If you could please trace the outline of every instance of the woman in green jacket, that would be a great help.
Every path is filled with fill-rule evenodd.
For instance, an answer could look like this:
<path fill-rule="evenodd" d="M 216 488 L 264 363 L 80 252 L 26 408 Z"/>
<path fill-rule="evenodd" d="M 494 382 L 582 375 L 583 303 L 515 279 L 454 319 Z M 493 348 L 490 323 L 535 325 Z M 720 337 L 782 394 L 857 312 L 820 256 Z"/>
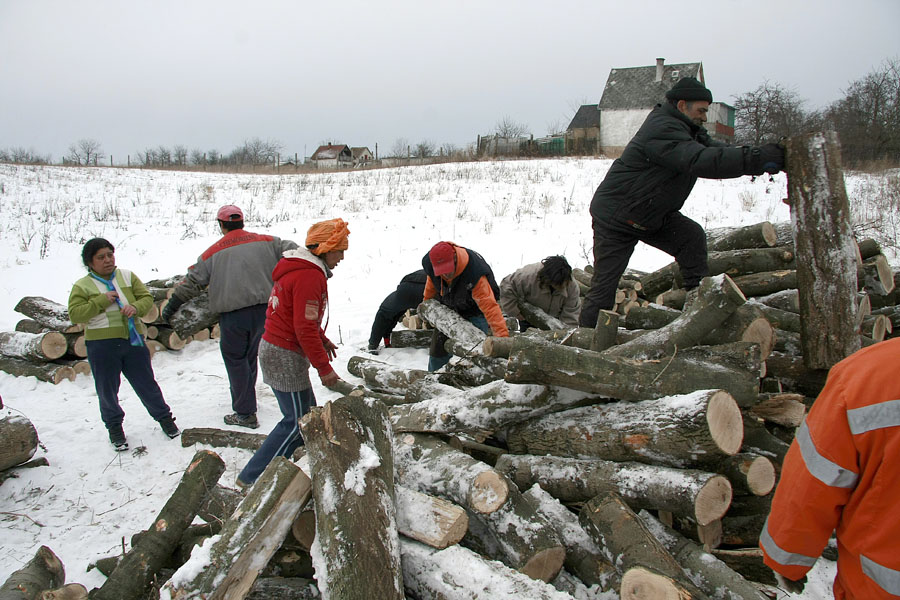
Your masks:
<path fill-rule="evenodd" d="M 70 294 L 68 308 L 70 320 L 74 323 L 84 323 L 87 353 L 99 399 L 101 417 L 109 433 L 109 439 L 117 451 L 128 450 L 128 445 L 122 426 L 124 412 L 119 404 L 118 391 L 123 373 L 148 412 L 160 425 L 163 431 L 172 439 L 180 434 L 171 412 L 154 377 L 149 352 L 144 342 L 145 328 L 139 317 L 151 309 L 153 300 L 143 283 L 131 271 L 116 268 L 113 244 L 102 238 L 93 238 L 85 244 L 82 251 L 82 259 L 89 273 L 75 283 Z"/>

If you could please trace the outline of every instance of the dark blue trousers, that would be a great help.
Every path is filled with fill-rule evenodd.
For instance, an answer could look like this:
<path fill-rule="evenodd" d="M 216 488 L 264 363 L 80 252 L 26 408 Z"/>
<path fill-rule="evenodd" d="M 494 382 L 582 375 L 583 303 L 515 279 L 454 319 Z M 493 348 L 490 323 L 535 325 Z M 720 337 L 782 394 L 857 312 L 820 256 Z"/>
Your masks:
<path fill-rule="evenodd" d="M 261 446 L 256 452 L 238 476 L 241 482 L 248 484 L 254 483 L 275 456 L 291 457 L 295 449 L 304 443 L 300 432 L 299 419 L 308 412 L 315 404 L 315 398 L 311 388 L 302 391 L 290 392 L 283 392 L 272 388 L 284 418 L 275 426 Z"/>
<path fill-rule="evenodd" d="M 151 417 L 157 421 L 171 416 L 171 412 L 155 379 L 151 364 L 150 354 L 146 346 L 132 346 L 128 340 L 117 338 L 113 339 L 86 341 L 87 356 L 92 372 L 99 401 L 101 417 L 107 428 L 121 424 L 125 414 L 119 403 L 118 394 L 121 381 L 121 374 L 125 376 Z"/>
<path fill-rule="evenodd" d="M 220 349 L 229 380 L 233 411 L 241 415 L 256 414 L 257 406 L 255 387 L 258 370 L 258 348 L 264 329 L 267 308 L 264 303 L 220 314 L 219 320 L 220 330 Z"/>

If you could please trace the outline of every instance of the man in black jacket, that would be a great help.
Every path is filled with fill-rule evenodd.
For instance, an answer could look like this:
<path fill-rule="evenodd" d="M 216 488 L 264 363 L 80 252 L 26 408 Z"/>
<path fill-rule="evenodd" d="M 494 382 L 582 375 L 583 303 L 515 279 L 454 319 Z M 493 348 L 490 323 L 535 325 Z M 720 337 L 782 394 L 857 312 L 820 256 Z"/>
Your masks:
<path fill-rule="evenodd" d="M 779 144 L 767 144 L 760 147 L 732 147 L 712 140 L 703 127 L 712 97 L 711 92 L 697 79 L 690 77 L 679 80 L 666 94 L 667 103 L 657 105 L 624 150 L 621 157 L 615 160 L 593 197 L 590 208 L 594 237 L 594 271 L 590 290 L 586 296 L 579 320 L 581 326 L 594 328 L 600 309 L 612 310 L 619 280 L 638 241 L 642 241 L 673 256 L 680 268 L 685 287 L 693 288 L 708 274 L 706 236 L 701 226 L 679 212 L 698 178 L 722 179 L 779 172 L 784 166 L 784 150 Z"/>
<path fill-rule="evenodd" d="M 368 345 L 368 349 L 371 353 L 376 354 L 382 339 L 386 348 L 390 346 L 390 336 L 393 329 L 409 309 L 414 309 L 422 302 L 427 278 L 425 271 L 421 269 L 405 275 L 394 292 L 390 294 L 383 300 L 376 313 L 372 326 Z"/>

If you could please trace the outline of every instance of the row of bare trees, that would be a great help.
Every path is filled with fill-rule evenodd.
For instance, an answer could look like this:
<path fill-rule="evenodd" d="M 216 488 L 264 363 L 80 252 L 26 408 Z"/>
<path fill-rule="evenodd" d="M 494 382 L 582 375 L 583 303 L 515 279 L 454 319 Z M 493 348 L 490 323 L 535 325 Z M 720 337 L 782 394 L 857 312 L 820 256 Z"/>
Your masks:
<path fill-rule="evenodd" d="M 807 110 L 804 101 L 794 89 L 775 82 L 765 81 L 756 88 L 736 97 L 734 104 L 736 112 L 735 136 L 737 142 L 755 145 L 817 130 L 829 129 L 837 131 L 841 144 L 843 162 L 853 168 L 885 160 L 892 165 L 900 162 L 900 57 L 886 61 L 864 77 L 851 83 L 844 92 L 844 97 L 819 110 Z"/>

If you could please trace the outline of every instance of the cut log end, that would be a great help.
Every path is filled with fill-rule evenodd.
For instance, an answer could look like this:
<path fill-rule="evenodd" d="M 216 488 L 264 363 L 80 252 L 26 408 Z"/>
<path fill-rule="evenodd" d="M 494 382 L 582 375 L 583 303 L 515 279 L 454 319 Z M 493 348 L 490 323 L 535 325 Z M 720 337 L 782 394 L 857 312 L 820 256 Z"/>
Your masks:
<path fill-rule="evenodd" d="M 694 507 L 695 516 L 699 525 L 704 526 L 722 517 L 730 506 L 732 498 L 732 487 L 728 479 L 723 476 L 716 476 L 709 479 L 703 486 L 695 498 Z"/>
<path fill-rule="evenodd" d="M 743 333 L 740 341 L 751 342 L 757 343 L 760 347 L 761 359 L 763 362 L 769 356 L 774 348 L 776 337 L 775 329 L 772 325 L 769 320 L 764 317 L 759 317 L 751 322 L 746 328 Z"/>
<path fill-rule="evenodd" d="M 711 437 L 721 451 L 728 455 L 734 455 L 740 450 L 743 440 L 743 421 L 740 409 L 732 396 L 727 392 L 720 390 L 713 394 L 709 401 L 707 411 L 707 422 Z"/>
<path fill-rule="evenodd" d="M 650 598 L 658 600 L 690 600 L 691 596 L 683 587 L 670 578 L 640 567 L 636 567 L 628 570 L 622 577 L 620 596 L 621 600 L 644 600 Z"/>
<path fill-rule="evenodd" d="M 760 456 L 754 459 L 750 465 L 746 477 L 749 490 L 755 495 L 760 496 L 766 496 L 774 489 L 776 481 L 776 473 L 774 465 L 768 458 Z"/>
<path fill-rule="evenodd" d="M 498 472 L 491 470 L 486 470 L 477 475 L 472 482 L 469 494 L 469 504 L 472 509 L 483 514 L 489 514 L 495 512 L 508 500 L 509 489 L 505 479 Z"/>
<path fill-rule="evenodd" d="M 549 582 L 556 577 L 562 567 L 565 560 L 566 551 L 563 545 L 542 550 L 534 555 L 520 570 L 523 574 L 527 575 L 533 579 Z"/>
<path fill-rule="evenodd" d="M 761 234 L 764 241 L 769 247 L 774 247 L 777 243 L 777 232 L 774 226 L 771 222 L 766 221 L 761 224 Z"/>

